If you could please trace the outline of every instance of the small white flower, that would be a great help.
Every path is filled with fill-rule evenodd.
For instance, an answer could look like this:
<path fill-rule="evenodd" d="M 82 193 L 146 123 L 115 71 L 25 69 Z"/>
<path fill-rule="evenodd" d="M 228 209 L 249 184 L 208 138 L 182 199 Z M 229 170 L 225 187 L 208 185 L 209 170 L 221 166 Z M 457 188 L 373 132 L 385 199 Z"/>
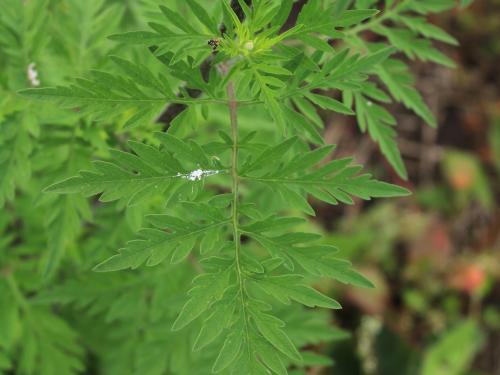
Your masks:
<path fill-rule="evenodd" d="M 33 62 L 29 64 L 27 70 L 27 75 L 28 79 L 33 87 L 37 87 L 40 85 L 40 81 L 38 78 L 38 72 L 36 69 L 36 64 Z"/>
<path fill-rule="evenodd" d="M 374 104 L 370 101 L 366 101 L 368 102 L 366 103 L 368 107 L 370 107 Z"/>

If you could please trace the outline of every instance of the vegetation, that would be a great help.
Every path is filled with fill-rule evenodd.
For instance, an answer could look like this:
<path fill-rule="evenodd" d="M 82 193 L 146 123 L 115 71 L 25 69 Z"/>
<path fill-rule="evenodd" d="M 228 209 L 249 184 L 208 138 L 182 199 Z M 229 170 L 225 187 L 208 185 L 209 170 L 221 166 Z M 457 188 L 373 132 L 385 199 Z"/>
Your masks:
<path fill-rule="evenodd" d="M 456 7 L 454 0 L 306 1 L 295 20 L 290 15 L 300 3 L 272 0 L 196 2 L 143 0 L 135 3 L 97 0 L 4 0 L 0 23 L 0 203 L 3 207 L 0 217 L 0 373 L 61 375 L 81 373 L 124 374 L 303 374 L 310 366 L 328 366 L 331 360 L 317 349 L 316 344 L 343 338 L 347 333 L 331 326 L 328 309 L 340 309 L 340 303 L 312 285 L 326 278 L 363 288 L 374 286 L 311 224 L 317 203 L 352 205 L 355 200 L 407 196 L 408 189 L 375 179 L 350 157 L 335 157 L 335 146 L 323 141 L 324 112 L 355 117 L 360 130 L 373 140 L 401 180 L 409 178 L 396 141 L 396 120 L 385 106 L 398 101 L 433 128 L 438 123 L 414 84 L 414 78 L 405 60 L 416 59 L 453 67 L 453 61 L 433 46 L 432 40 L 457 45 L 455 38 L 426 20 L 427 15 Z M 473 335 L 474 326 L 466 325 L 456 334 Z"/>

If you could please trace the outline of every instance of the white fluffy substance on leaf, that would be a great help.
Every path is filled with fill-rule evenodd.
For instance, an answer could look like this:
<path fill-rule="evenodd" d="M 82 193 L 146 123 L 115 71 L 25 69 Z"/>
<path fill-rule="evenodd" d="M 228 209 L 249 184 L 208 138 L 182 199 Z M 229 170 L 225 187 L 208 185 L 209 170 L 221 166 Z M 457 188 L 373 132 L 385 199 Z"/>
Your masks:
<path fill-rule="evenodd" d="M 218 170 L 207 170 L 197 169 L 187 174 L 182 174 L 178 173 L 177 176 L 192 181 L 197 181 L 201 180 L 206 177 L 218 174 L 221 172 Z"/>
<path fill-rule="evenodd" d="M 40 85 L 40 81 L 38 78 L 38 72 L 36 69 L 36 64 L 33 62 L 29 64 L 27 68 L 27 75 L 28 79 L 33 87 L 36 87 Z"/>

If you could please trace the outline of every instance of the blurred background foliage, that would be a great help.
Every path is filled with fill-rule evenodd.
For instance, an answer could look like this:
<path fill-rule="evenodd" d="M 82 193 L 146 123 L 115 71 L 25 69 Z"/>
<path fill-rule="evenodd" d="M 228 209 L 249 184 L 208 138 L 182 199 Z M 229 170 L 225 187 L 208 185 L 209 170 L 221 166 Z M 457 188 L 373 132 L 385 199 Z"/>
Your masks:
<path fill-rule="evenodd" d="M 410 198 L 391 201 L 361 202 L 347 208 L 324 206 L 312 201 L 319 213 L 313 226 L 324 233 L 377 285 L 375 290 L 362 290 L 320 282 L 315 286 L 343 301 L 344 309 L 329 316 L 317 315 L 354 334 L 349 337 L 332 328 L 331 332 L 315 332 L 313 320 L 310 332 L 294 332 L 302 343 L 317 342 L 316 338 L 339 339 L 335 344 L 317 345 L 336 362 L 333 367 L 317 366 L 309 370 L 310 375 L 326 374 L 345 375 L 500 375 L 500 0 L 477 0 L 467 8 L 433 16 L 432 21 L 458 39 L 461 47 L 439 47 L 458 64 L 454 70 L 430 64 L 412 63 L 419 89 L 439 120 L 438 130 L 423 125 L 418 118 L 396 104 L 390 111 L 396 116 L 401 135 L 398 141 L 408 169 L 409 183 L 398 178 L 371 141 L 357 130 L 355 119 L 323 113 L 327 142 L 339 145 L 337 156 L 353 155 L 383 180 L 408 186 L 414 193 Z M 20 42 L 17 49 L 0 51 L 0 121 L 2 125 L 1 158 L 13 161 L 0 171 L 0 188 L 7 196 L 15 194 L 12 186 L 6 185 L 8 172 L 23 170 L 15 184 L 24 193 L 0 212 L 0 271 L 7 282 L 0 286 L 0 349 L 23 334 L 22 340 L 37 342 L 42 355 L 56 357 L 60 351 L 67 353 L 59 369 L 43 368 L 39 374 L 64 374 L 81 367 L 82 355 L 75 332 L 86 331 L 89 341 L 83 344 L 96 350 L 103 346 L 114 348 L 102 361 L 109 374 L 124 374 L 130 360 L 138 357 L 137 369 L 164 365 L 158 343 L 176 342 L 176 349 L 171 349 L 170 367 L 185 366 L 187 346 L 169 330 L 170 322 L 161 323 L 166 306 L 177 307 L 186 287 L 182 272 L 155 273 L 149 282 L 147 277 L 131 279 L 128 274 L 89 276 L 89 269 L 126 239 L 140 226 L 143 214 L 151 211 L 151 207 L 138 206 L 128 209 L 100 206 L 92 218 L 86 201 L 77 196 L 58 197 L 39 194 L 43 187 L 89 165 L 90 155 L 106 158 L 109 147 L 125 143 L 121 121 L 96 127 L 82 114 L 59 110 L 51 106 L 29 103 L 15 96 L 15 91 L 25 87 L 27 65 L 35 61 L 43 85 L 60 84 L 91 69 L 110 69 L 104 57 L 112 53 L 146 63 L 151 69 L 160 66 L 139 48 L 130 52 L 105 38 L 113 32 L 143 28 L 161 0 L 49 0 L 29 3 L 19 36 L 0 31 L 0 39 L 13 37 Z M 47 284 L 37 271 L 48 261 L 39 254 L 47 248 L 65 247 L 76 267 L 65 272 L 88 287 L 74 286 L 82 299 L 70 300 L 71 283 L 56 294 L 43 294 Z M 198 130 L 188 127 L 194 117 L 208 124 L 217 120 L 218 110 L 213 110 L 209 119 L 188 112 L 172 125 L 181 134 Z M 23 319 L 6 298 L 8 288 L 23 292 L 14 296 L 34 320 L 47 323 L 34 330 L 26 329 L 32 321 Z M 76 310 L 60 312 L 46 307 L 53 300 L 91 309 L 91 314 L 81 317 Z M 0 18 L 7 26 L 21 1 L 2 0 Z M 141 333 L 144 315 L 157 325 L 157 336 L 142 340 Z M 137 293 L 137 306 L 120 306 L 119 293 Z M 258 113 L 243 114 L 242 124 L 254 127 Z M 113 324 L 115 334 L 102 340 L 100 335 L 105 324 Z M 144 291 L 158 279 L 163 287 L 146 296 Z M 9 271 L 12 264 L 23 283 L 14 285 Z M 11 366 L 0 350 L 0 371 Z M 110 297 L 116 301 L 113 311 L 105 311 Z M 124 213 L 112 223 L 99 219 Z M 54 346 L 43 346 L 46 336 L 55 341 Z M 66 239 L 84 237 L 83 245 Z M 183 0 L 172 1 L 182 12 Z M 30 174 L 38 176 L 35 183 L 28 184 Z M 126 328 L 118 323 L 134 319 Z M 7 260 L 7 247 L 15 249 Z M 264 131 L 267 120 L 258 121 Z M 61 315 L 75 326 L 68 327 Z M 41 133 L 39 124 L 49 124 Z M 98 325 L 95 316 L 104 316 Z"/>
<path fill-rule="evenodd" d="M 329 234 L 330 242 L 350 253 L 351 258 L 376 285 L 375 292 L 345 287 L 338 298 L 344 302 L 344 312 L 335 315 L 341 327 L 356 333 L 352 337 L 329 348 L 336 363 L 330 374 L 433 375 L 500 375 L 500 79 L 500 1 L 476 1 L 467 9 L 434 17 L 433 22 L 457 38 L 461 47 L 442 50 L 456 61 L 457 68 L 452 70 L 432 65 L 414 63 L 413 68 L 417 75 L 417 84 L 438 119 L 439 126 L 437 130 L 422 126 L 421 121 L 398 106 L 392 108 L 402 132 L 399 142 L 409 173 L 409 186 L 415 193 L 405 200 L 378 202 L 356 202 L 356 206 L 335 210 L 325 207 L 316 223 Z M 385 167 L 383 159 L 370 142 L 358 134 L 355 125 L 346 119 L 335 117 L 328 119 L 327 138 L 329 142 L 338 144 L 340 152 L 357 155 L 357 159 L 391 178 L 390 169 Z M 404 184 L 392 173 L 393 182 Z"/>

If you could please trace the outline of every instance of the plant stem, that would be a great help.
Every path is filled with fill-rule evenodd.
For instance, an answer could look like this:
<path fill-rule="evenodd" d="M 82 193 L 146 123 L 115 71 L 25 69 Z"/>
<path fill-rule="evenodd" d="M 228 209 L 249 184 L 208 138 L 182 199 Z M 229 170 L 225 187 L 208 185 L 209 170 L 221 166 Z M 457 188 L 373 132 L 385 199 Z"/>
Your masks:
<path fill-rule="evenodd" d="M 238 206 L 239 184 L 240 179 L 238 175 L 238 129 L 237 108 L 238 104 L 235 93 L 234 82 L 230 80 L 227 87 L 228 103 L 230 117 L 232 140 L 233 141 L 232 148 L 231 166 L 232 186 L 233 201 L 232 204 L 232 220 L 233 238 L 235 249 L 235 263 L 237 280 L 239 287 L 239 292 L 244 323 L 247 345 L 247 349 L 250 343 L 249 336 L 249 330 L 246 310 L 245 293 L 245 286 L 242 269 L 241 268 L 240 253 L 241 243 L 239 225 Z"/>
<path fill-rule="evenodd" d="M 232 185 L 233 200 L 232 209 L 233 234 L 236 245 L 237 260 L 239 255 L 239 245 L 238 220 L 238 195 L 239 187 L 238 164 L 238 132 L 237 109 L 237 102 L 235 96 L 234 83 L 230 81 L 227 88 L 227 92 L 229 100 L 228 104 L 229 108 L 230 116 L 232 139 L 233 140 L 232 149 L 231 167 Z"/>

